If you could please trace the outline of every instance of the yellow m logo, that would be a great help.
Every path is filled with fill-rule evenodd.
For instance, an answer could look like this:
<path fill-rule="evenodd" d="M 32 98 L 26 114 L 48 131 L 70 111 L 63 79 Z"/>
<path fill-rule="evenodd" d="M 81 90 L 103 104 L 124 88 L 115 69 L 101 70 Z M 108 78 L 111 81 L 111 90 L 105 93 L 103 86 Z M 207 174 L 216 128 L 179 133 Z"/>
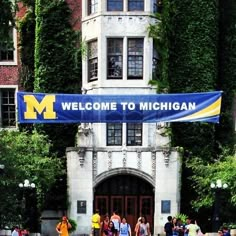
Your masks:
<path fill-rule="evenodd" d="M 34 95 L 24 95 L 24 101 L 26 104 L 26 112 L 24 112 L 24 118 L 27 119 L 37 119 L 37 113 L 41 115 L 43 111 L 43 118 L 46 119 L 56 119 L 56 112 L 55 114 L 53 105 L 55 101 L 55 95 L 45 95 L 45 96 L 40 103 L 37 100 Z"/>

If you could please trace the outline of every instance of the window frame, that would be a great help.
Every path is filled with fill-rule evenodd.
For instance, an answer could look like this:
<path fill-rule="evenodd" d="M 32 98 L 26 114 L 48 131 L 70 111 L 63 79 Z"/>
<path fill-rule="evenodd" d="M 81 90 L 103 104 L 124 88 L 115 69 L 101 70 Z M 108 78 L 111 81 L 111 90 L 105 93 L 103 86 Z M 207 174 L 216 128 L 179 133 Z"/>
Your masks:
<path fill-rule="evenodd" d="M 127 41 L 127 79 L 130 80 L 139 79 L 139 80 L 143 79 L 144 63 L 144 38 L 128 38 Z M 139 56 L 139 52 L 136 50 L 134 50 L 130 52 L 130 48 L 137 48 L 137 41 L 135 47 L 130 47 L 130 45 L 129 43 L 133 40 L 134 42 L 134 40 L 138 41 L 142 41 L 142 52 Z M 132 75 L 128 72 L 131 70 L 135 70 L 133 71 L 141 70 L 142 74 L 141 72 L 142 75 Z M 130 58 L 134 58 L 134 60 L 130 60 Z M 139 66 L 139 65 L 141 61 L 141 66 Z M 142 58 L 141 60 L 137 58 Z"/>
<path fill-rule="evenodd" d="M 1 59 L 1 55 L 0 56 L 0 65 L 17 65 L 17 33 L 15 28 L 13 27 L 11 27 L 12 37 L 12 50 L 7 50 L 10 51 L 11 51 L 12 55 L 13 55 L 13 59 L 11 60 L 3 60 Z M 10 32 L 9 33 L 10 35 Z M 0 53 L 1 54 L 1 52 Z"/>
<path fill-rule="evenodd" d="M 107 7 L 106 5 L 108 13 L 110 11 L 124 11 L 124 4 L 123 0 L 119 0 L 121 1 L 119 3 L 118 0 L 107 0 Z M 116 3 L 121 4 L 121 8 L 109 9 L 109 4 L 111 3 Z"/>
<path fill-rule="evenodd" d="M 144 11 L 145 5 L 145 1 L 143 0 L 128 0 L 128 11 Z M 140 3 L 142 4 L 142 8 L 139 8 L 138 5 Z M 131 4 L 134 4 L 132 7 L 131 9 Z"/>
<path fill-rule="evenodd" d="M 123 59 L 124 55 L 123 48 L 124 41 L 123 38 L 107 38 L 107 79 L 119 79 L 117 80 L 123 79 Z M 121 45 L 120 49 L 121 51 L 120 55 L 119 52 L 109 52 L 109 48 L 119 48 L 114 46 L 119 45 L 118 41 L 121 41 Z M 115 64 L 114 68 L 113 68 L 109 66 L 110 58 L 119 58 L 120 56 L 120 60 L 115 60 Z M 111 70 L 114 69 L 114 71 L 119 69 L 120 71 L 120 75 L 116 76 L 115 75 L 111 75 L 110 70 Z M 110 44 L 113 39 L 113 47 L 111 46 L 110 45 Z M 120 66 L 118 65 L 116 64 L 120 64 Z"/>
<path fill-rule="evenodd" d="M 106 145 L 109 146 L 122 146 L 123 138 L 123 127 L 122 123 L 107 123 L 106 126 Z M 110 129 L 112 131 L 114 131 L 114 135 L 112 136 L 111 134 L 109 137 L 109 133 Z M 120 142 L 116 143 L 116 139 L 117 137 L 120 138 Z M 115 135 L 117 131 L 120 132 L 120 135 Z M 111 142 L 110 143 L 109 138 L 112 138 L 113 140 L 113 142 Z M 109 130 L 109 126 L 113 126 L 115 128 L 111 129 L 111 127 Z M 119 126 L 119 128 L 116 128 L 116 126 Z"/>
<path fill-rule="evenodd" d="M 87 8 L 88 12 L 87 10 L 87 15 L 91 15 L 97 13 L 98 11 L 98 0 L 88 0 L 87 4 L 88 10 Z"/>
<path fill-rule="evenodd" d="M 17 124 L 16 105 L 16 87 L 0 87 L 0 128 L 16 128 Z M 6 97 L 3 97 L 3 92 L 7 92 L 8 93 Z M 7 103 L 4 102 L 5 99 L 7 99 Z M 7 114 L 7 118 L 5 118 L 5 114 Z M 7 124 L 6 124 L 4 120 L 7 120 Z M 13 121 L 14 125 L 11 124 Z M 13 115 L 15 117 L 12 117 L 12 113 Z M 10 95 L 14 94 L 13 95 L 13 96 Z M 8 109 L 5 109 L 6 108 Z"/>
<path fill-rule="evenodd" d="M 142 141 L 143 137 L 143 124 L 141 123 L 127 123 L 126 126 L 126 145 L 129 146 L 142 146 L 143 140 Z M 130 137 L 134 139 L 134 143 L 129 143 L 129 137 Z M 133 131 L 134 135 L 129 135 L 129 131 Z M 137 135 L 138 132 L 140 132 L 140 135 L 138 137 Z M 129 128 L 129 126 L 134 126 L 134 128 Z M 140 142 L 136 142 L 138 141 L 136 140 L 140 140 Z M 138 139 L 136 138 L 139 137 L 141 138 Z"/>
<path fill-rule="evenodd" d="M 98 80 L 98 41 L 96 40 L 92 40 L 94 41 L 90 41 L 87 43 L 88 47 L 88 78 L 88 82 L 90 82 Z M 94 54 L 91 49 L 92 49 L 92 45 L 93 43 L 95 44 L 96 42 L 96 46 L 95 51 L 93 48 L 93 52 L 94 50 L 95 52 Z M 93 74 L 93 73 L 96 75 L 91 77 L 90 75 Z"/>

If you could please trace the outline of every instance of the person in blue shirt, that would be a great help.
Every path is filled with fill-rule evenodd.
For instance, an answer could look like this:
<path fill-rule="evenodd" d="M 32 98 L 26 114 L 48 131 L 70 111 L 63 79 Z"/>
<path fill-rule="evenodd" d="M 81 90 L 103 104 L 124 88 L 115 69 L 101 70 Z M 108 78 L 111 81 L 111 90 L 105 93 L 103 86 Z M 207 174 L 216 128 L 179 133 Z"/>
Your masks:
<path fill-rule="evenodd" d="M 223 229 L 223 236 L 231 236 L 228 228 L 224 226 Z"/>

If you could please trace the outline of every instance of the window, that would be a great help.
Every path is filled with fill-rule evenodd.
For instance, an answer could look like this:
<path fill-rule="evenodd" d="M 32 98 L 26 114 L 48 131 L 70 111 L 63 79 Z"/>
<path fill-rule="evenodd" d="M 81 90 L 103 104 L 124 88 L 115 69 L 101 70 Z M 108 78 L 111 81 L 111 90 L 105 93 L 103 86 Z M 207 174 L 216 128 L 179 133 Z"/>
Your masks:
<path fill-rule="evenodd" d="M 107 44 L 107 75 L 108 79 L 122 79 L 122 71 L 123 63 L 122 65 L 123 57 L 123 39 L 108 39 Z"/>
<path fill-rule="evenodd" d="M 128 39 L 128 79 L 142 79 L 143 75 L 143 39 Z"/>
<path fill-rule="evenodd" d="M 122 146 L 122 134 L 123 128 L 127 127 L 126 128 L 126 140 L 127 146 L 141 146 L 142 144 L 142 124 L 132 123 L 128 123 L 123 126 L 122 124 L 118 123 L 108 123 L 107 126 L 107 146 L 115 145 L 118 146 Z"/>
<path fill-rule="evenodd" d="M 107 0 L 107 11 L 123 11 L 123 0 Z"/>
<path fill-rule="evenodd" d="M 130 146 L 141 146 L 142 144 L 142 124 L 130 123 L 128 123 L 127 126 L 127 145 Z"/>
<path fill-rule="evenodd" d="M 107 126 L 107 143 L 108 147 L 110 145 L 117 145 L 121 146 L 122 144 L 122 124 L 114 123 L 108 123 Z"/>
<path fill-rule="evenodd" d="M 97 52 L 97 41 L 93 41 L 88 44 L 88 78 L 89 82 L 92 81 L 97 80 L 98 63 Z"/>
<path fill-rule="evenodd" d="M 9 30 L 9 39 L 8 43 L 7 41 L 0 41 L 0 62 L 5 62 L 10 61 L 10 62 L 14 61 L 14 41 L 13 32 L 13 28 L 12 26 Z"/>
<path fill-rule="evenodd" d="M 144 11 L 144 0 L 128 0 L 128 11 Z"/>
<path fill-rule="evenodd" d="M 15 127 L 16 125 L 16 116 L 15 97 L 15 89 L 8 89 L 2 88 L 4 89 L 0 89 L 0 127 Z"/>
<path fill-rule="evenodd" d="M 97 12 L 98 6 L 98 0 L 88 0 L 88 15 L 90 15 Z"/>
<path fill-rule="evenodd" d="M 162 9 L 162 0 L 156 0 L 156 1 L 153 6 L 153 12 L 156 13 L 161 13 Z"/>

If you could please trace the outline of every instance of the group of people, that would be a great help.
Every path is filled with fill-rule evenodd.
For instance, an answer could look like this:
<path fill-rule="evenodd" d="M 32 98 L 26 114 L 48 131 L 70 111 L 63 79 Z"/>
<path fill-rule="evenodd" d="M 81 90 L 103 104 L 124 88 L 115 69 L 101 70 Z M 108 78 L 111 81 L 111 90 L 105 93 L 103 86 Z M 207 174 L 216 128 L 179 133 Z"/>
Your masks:
<path fill-rule="evenodd" d="M 118 214 L 117 211 L 114 211 L 110 218 L 108 214 L 105 215 L 103 220 L 102 221 L 99 212 L 98 208 L 93 215 L 92 218 L 92 230 L 93 236 L 132 236 L 131 232 L 132 230 L 130 225 L 125 217 L 121 218 Z M 145 217 L 143 216 L 138 219 L 137 223 L 134 228 L 135 236 L 149 236 L 151 235 L 150 230 L 150 226 Z"/>
<path fill-rule="evenodd" d="M 186 222 L 182 222 L 181 219 L 177 219 L 176 217 L 168 216 L 167 218 L 168 222 L 165 224 L 164 229 L 166 236 L 203 236 L 203 234 L 199 226 L 196 221 L 196 220 L 188 218 L 187 217 Z M 223 227 L 222 229 L 218 231 L 218 236 L 230 236 L 230 233 L 228 228 L 227 227 Z"/>
<path fill-rule="evenodd" d="M 29 236 L 29 231 L 26 229 L 21 229 L 21 228 L 17 226 L 13 226 L 15 227 L 13 228 L 11 236 Z"/>
<path fill-rule="evenodd" d="M 182 222 L 181 219 L 177 219 L 176 217 L 168 216 L 167 218 L 168 222 L 164 225 L 164 230 L 166 234 L 166 236 L 173 236 L 171 235 L 178 236 L 201 236 L 203 235 L 200 228 L 195 220 L 187 218 L 186 221 L 187 222 Z"/>

